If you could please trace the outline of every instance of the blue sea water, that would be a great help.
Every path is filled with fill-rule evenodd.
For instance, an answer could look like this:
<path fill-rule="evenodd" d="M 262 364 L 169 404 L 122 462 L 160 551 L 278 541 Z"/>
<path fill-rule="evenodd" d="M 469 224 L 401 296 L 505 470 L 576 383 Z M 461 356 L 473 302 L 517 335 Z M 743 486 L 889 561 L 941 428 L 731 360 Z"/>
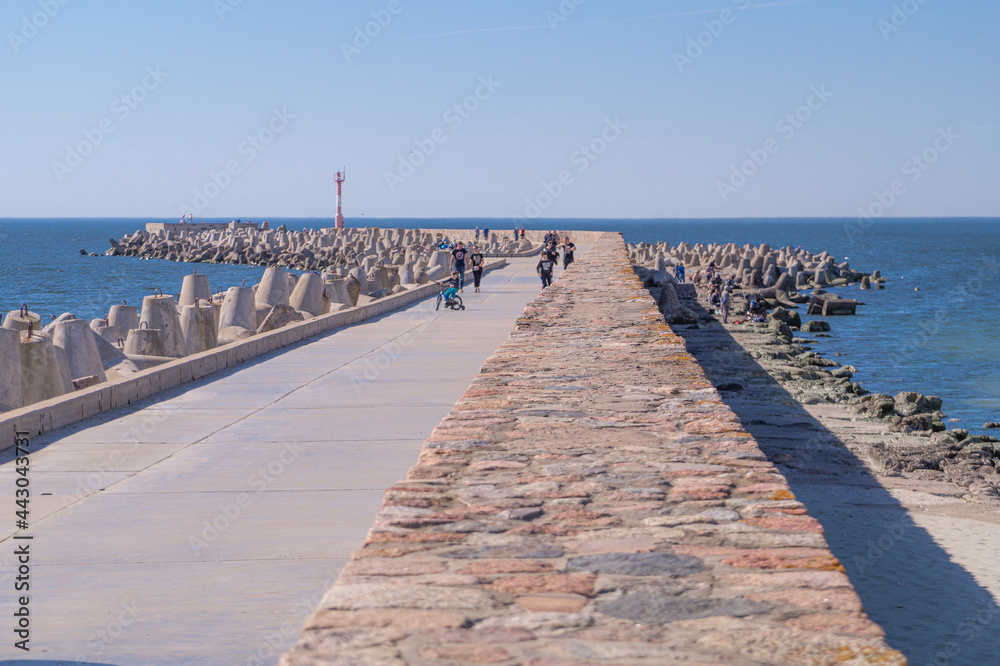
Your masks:
<path fill-rule="evenodd" d="M 856 316 L 831 318 L 832 337 L 821 341 L 816 350 L 859 369 L 854 377 L 870 390 L 891 393 L 908 389 L 942 396 L 945 410 L 958 426 L 979 432 L 984 421 L 1000 421 L 1000 314 L 995 293 L 1000 279 L 1000 219 L 877 219 L 863 229 L 853 219 L 643 220 L 564 220 L 540 222 L 537 228 L 621 231 L 629 242 L 769 243 L 772 247 L 799 246 L 817 253 L 826 250 L 862 271 L 881 270 L 888 282 L 885 290 L 860 291 L 855 287 L 837 290 L 865 303 Z M 26 220 L 0 219 L 0 312 L 15 309 L 24 303 L 44 317 L 69 311 L 84 319 L 105 316 L 110 306 L 123 300 L 136 304 L 159 287 L 166 293 L 179 293 L 182 277 L 194 270 L 209 276 L 213 289 L 257 282 L 264 271 L 260 267 L 176 263 L 158 260 L 80 256 L 80 248 L 103 255 L 112 237 L 117 239 L 151 221 L 176 221 L 147 219 Z M 507 219 L 410 220 L 365 218 L 348 222 L 359 226 L 509 229 Z M 271 225 L 286 224 L 291 230 L 334 225 L 332 219 L 270 219 Z"/>

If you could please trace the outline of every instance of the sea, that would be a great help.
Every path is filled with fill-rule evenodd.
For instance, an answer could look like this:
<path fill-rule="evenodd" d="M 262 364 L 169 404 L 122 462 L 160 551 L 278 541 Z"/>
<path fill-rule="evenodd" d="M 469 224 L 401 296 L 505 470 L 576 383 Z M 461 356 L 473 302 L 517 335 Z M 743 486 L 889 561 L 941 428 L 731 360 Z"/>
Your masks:
<path fill-rule="evenodd" d="M 815 253 L 826 251 L 860 271 L 879 270 L 887 280 L 886 289 L 862 291 L 855 287 L 832 290 L 863 302 L 856 315 L 830 318 L 831 338 L 819 338 L 814 350 L 858 369 L 854 378 L 870 391 L 892 394 L 906 389 L 941 397 L 952 425 L 981 434 L 983 423 L 1000 421 L 1000 309 L 997 288 L 1000 283 L 1000 218 L 876 219 L 872 220 L 800 218 L 719 220 L 697 219 L 567 219 L 538 221 L 533 228 L 620 231 L 629 242 L 769 244 L 772 248 L 801 247 Z M 105 317 L 111 305 L 123 302 L 140 305 L 143 296 L 162 288 L 164 293 L 179 293 L 183 276 L 194 271 L 207 275 L 214 290 L 259 282 L 263 267 L 184 263 L 103 256 L 110 242 L 143 227 L 148 222 L 176 222 L 162 219 L 0 219 L 0 313 L 26 305 L 45 319 L 68 311 L 85 319 Z M 348 221 L 348 226 L 378 226 L 384 228 L 487 228 L 504 231 L 512 226 L 508 219 L 365 219 Z M 333 219 L 268 219 L 273 228 L 283 223 L 290 229 L 333 227 Z"/>

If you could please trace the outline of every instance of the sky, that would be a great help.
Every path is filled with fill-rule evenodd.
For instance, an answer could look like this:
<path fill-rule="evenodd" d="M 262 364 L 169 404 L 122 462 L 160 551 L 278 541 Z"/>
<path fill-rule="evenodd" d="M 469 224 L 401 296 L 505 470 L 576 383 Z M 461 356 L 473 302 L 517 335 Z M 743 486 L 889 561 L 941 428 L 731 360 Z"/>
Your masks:
<path fill-rule="evenodd" d="M 344 215 L 358 217 L 645 218 L 997 216 L 1000 209 L 1000 39 L 1000 4 L 994 0 L 388 0 L 150 0 L 5 0 L 0 7 L 0 217 L 178 217 L 186 212 L 202 218 L 331 217 L 336 213 L 336 172 L 345 167 Z"/>

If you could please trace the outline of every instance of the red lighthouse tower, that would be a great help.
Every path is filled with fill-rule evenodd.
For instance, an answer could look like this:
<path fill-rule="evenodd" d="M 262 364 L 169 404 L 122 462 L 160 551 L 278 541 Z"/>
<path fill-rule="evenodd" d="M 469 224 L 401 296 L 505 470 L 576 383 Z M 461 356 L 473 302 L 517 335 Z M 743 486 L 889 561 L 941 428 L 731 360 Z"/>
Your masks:
<path fill-rule="evenodd" d="M 337 189 L 337 211 L 335 224 L 335 228 L 340 229 L 344 228 L 344 217 L 342 213 L 342 185 L 346 178 L 346 168 L 341 171 L 338 171 L 336 175 Z"/>

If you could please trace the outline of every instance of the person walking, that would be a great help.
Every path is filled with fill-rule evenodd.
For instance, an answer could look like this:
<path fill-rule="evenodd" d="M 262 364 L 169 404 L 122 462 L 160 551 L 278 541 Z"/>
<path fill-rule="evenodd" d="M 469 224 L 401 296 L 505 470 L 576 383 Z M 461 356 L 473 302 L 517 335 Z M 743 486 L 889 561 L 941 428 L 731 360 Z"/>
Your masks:
<path fill-rule="evenodd" d="M 463 244 L 460 240 L 456 245 L 452 252 L 452 256 L 451 269 L 457 272 L 459 277 L 459 291 L 464 292 L 464 278 L 466 263 L 467 252 Z"/>
<path fill-rule="evenodd" d="M 552 281 L 552 276 L 554 265 L 553 261 L 548 254 L 543 252 L 537 265 L 536 266 L 536 270 L 540 277 L 542 282 L 542 289 L 544 289 L 551 285 Z"/>
<path fill-rule="evenodd" d="M 480 237 L 480 228 L 476 225 L 475 232 L 475 240 L 478 244 Z"/>
<path fill-rule="evenodd" d="M 720 298 L 720 306 L 723 324 L 728 323 L 728 317 L 730 312 L 731 302 L 731 295 L 729 287 L 723 289 Z"/>
<path fill-rule="evenodd" d="M 563 266 L 564 270 L 568 268 L 568 266 L 574 262 L 575 245 L 570 241 L 569 237 L 565 237 L 563 242 L 559 247 L 563 249 Z"/>
<path fill-rule="evenodd" d="M 472 247 L 472 253 L 469 258 L 474 281 L 475 293 L 480 293 L 480 284 L 484 266 L 484 257 L 477 246 Z"/>

